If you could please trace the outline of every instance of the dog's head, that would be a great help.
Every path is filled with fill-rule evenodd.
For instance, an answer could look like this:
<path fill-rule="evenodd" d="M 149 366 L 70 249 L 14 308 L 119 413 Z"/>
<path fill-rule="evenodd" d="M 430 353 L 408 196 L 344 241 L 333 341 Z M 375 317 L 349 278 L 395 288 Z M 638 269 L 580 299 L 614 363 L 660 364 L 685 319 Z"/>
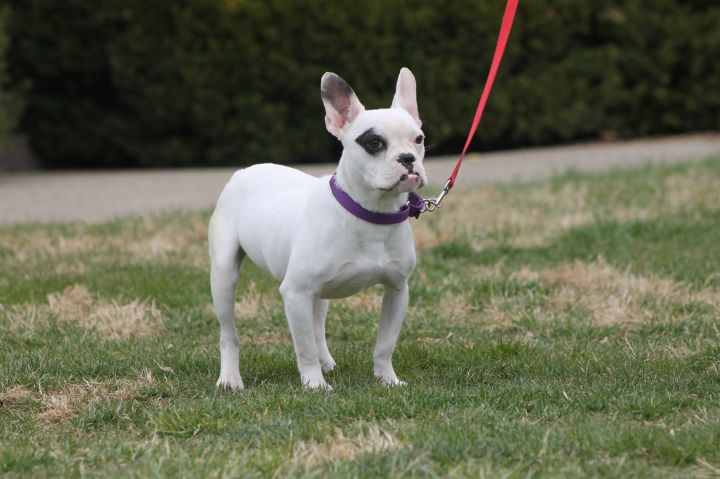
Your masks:
<path fill-rule="evenodd" d="M 324 73 L 321 82 L 321 95 L 326 111 L 325 121 L 328 131 L 342 142 L 344 150 L 340 166 L 354 183 L 368 189 L 400 193 L 413 191 L 426 184 L 427 180 L 422 162 L 424 158 L 424 139 L 417 107 L 415 78 L 408 68 L 403 68 L 400 72 L 391 108 L 366 111 L 352 89 L 344 80 L 334 73 Z"/>

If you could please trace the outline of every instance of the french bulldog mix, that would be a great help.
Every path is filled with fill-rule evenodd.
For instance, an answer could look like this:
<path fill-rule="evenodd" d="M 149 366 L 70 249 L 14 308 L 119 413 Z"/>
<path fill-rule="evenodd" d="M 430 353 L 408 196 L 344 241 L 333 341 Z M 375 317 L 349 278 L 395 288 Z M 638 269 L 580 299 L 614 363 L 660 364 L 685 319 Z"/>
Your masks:
<path fill-rule="evenodd" d="M 244 388 L 239 369 L 239 340 L 234 319 L 234 295 L 240 263 L 247 256 L 259 267 L 278 279 L 293 342 L 302 385 L 310 389 L 332 389 L 322 374 L 336 367 L 325 338 L 325 322 L 330 299 L 347 297 L 378 283 L 385 287 L 374 356 L 374 375 L 385 385 L 403 385 L 393 368 L 392 358 L 408 302 L 408 280 L 417 262 L 411 228 L 407 220 L 409 205 L 418 198 L 413 192 L 428 182 L 423 168 L 424 140 L 416 99 L 416 83 L 411 71 L 404 67 L 400 72 L 391 108 L 366 110 L 348 84 L 334 73 L 325 73 L 320 81 L 327 130 L 342 142 L 343 150 L 335 175 L 331 178 L 317 178 L 287 167 L 273 164 L 259 164 L 236 172 L 222 191 L 210 222 L 209 241 L 212 298 L 220 327 L 221 368 L 217 386 L 240 390 Z"/>

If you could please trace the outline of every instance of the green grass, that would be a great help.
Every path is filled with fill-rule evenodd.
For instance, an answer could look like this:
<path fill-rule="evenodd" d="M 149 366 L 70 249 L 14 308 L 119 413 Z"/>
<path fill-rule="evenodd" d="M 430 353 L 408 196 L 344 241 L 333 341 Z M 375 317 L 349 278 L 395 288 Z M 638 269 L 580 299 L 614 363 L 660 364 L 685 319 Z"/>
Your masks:
<path fill-rule="evenodd" d="M 238 291 L 241 370 L 247 388 L 242 394 L 214 389 L 219 367 L 218 328 L 211 311 L 204 235 L 209 212 L 172 214 L 93 225 L 23 225 L 0 228 L 0 474 L 8 476 L 201 477 L 383 477 L 714 477 L 720 468 L 720 157 L 694 164 L 591 175 L 571 174 L 530 185 L 500 185 L 454 191 L 441 212 L 413 223 L 420 248 L 418 266 L 411 282 L 411 305 L 395 356 L 395 368 L 408 387 L 387 389 L 373 380 L 371 358 L 381 290 L 373 289 L 358 298 L 332 303 L 327 336 L 339 368 L 326 376 L 335 389 L 331 394 L 301 389 L 276 283 L 247 262 L 243 267 Z M 133 303 L 150 329 L 142 331 L 132 322 L 110 335 L 100 321 L 118 321 Z"/>

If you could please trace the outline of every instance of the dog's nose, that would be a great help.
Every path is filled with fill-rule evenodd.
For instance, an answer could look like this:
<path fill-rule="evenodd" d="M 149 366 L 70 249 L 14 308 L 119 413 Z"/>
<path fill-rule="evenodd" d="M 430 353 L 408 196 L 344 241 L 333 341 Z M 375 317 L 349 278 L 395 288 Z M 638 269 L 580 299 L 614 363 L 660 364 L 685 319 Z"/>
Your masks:
<path fill-rule="evenodd" d="M 415 156 L 413 154 L 409 153 L 404 153 L 399 155 L 397 161 L 409 170 L 409 171 L 412 170 L 412 164 L 413 164 L 415 160 Z"/>

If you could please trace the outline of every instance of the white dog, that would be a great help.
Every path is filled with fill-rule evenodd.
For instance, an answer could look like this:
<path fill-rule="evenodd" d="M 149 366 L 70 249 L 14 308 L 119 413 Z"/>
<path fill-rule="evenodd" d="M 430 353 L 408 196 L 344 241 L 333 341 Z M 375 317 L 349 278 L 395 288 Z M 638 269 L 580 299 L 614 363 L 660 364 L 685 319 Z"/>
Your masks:
<path fill-rule="evenodd" d="M 328 349 L 325 336 L 325 321 L 330 299 L 347 297 L 375 284 L 384 284 L 384 295 L 374 355 L 374 374 L 385 385 L 402 385 L 393 368 L 391 361 L 408 302 L 408 279 L 416 263 L 412 232 L 407 217 L 416 213 L 419 197 L 413 192 L 427 182 L 422 162 L 424 157 L 424 139 L 417 107 L 415 79 L 409 69 L 403 68 L 400 72 L 392 105 L 389 109 L 365 110 L 350 86 L 336 74 L 326 72 L 321 81 L 321 95 L 325 108 L 327 130 L 342 142 L 343 150 L 336 173 L 332 178 L 317 178 L 287 167 L 271 164 L 258 164 L 235 173 L 221 193 L 209 226 L 209 249 L 211 260 L 211 291 L 220 327 L 221 370 L 217 385 L 242 390 L 243 383 L 239 370 L 239 342 L 234 319 L 234 294 L 240 263 L 246 255 L 258 266 L 278 279 L 292 336 L 302 384 L 311 389 L 331 389 L 323 376 L 323 371 L 331 371 L 336 364 Z"/>

